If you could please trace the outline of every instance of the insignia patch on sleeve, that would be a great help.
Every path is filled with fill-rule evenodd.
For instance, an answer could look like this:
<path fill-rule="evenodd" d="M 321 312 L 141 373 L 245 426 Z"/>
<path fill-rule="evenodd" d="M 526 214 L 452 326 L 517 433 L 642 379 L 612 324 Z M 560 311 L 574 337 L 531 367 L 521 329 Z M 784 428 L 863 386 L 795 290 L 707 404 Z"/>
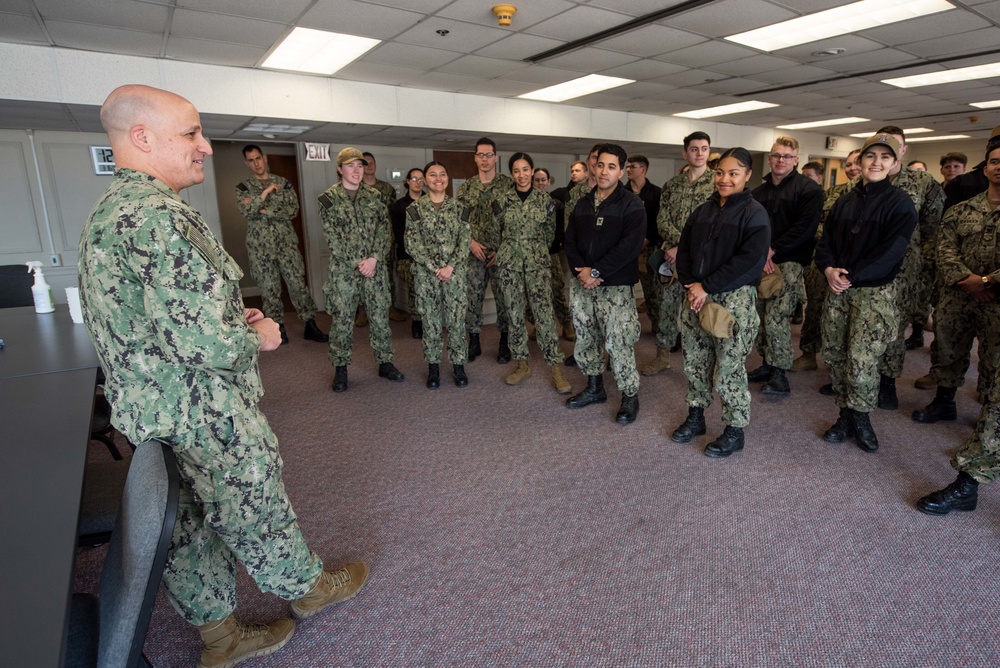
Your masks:
<path fill-rule="evenodd" d="M 212 266 L 221 271 L 222 266 L 220 257 L 206 236 L 190 222 L 184 222 L 182 229 L 182 234 L 203 256 Z"/>

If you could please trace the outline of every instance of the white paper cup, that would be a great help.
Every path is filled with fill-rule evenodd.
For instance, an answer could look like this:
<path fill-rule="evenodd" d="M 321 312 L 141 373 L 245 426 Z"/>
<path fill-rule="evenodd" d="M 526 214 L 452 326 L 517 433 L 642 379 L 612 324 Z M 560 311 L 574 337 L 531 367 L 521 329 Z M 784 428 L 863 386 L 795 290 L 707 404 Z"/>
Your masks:
<path fill-rule="evenodd" d="M 83 322 L 82 308 L 80 298 L 79 288 L 75 287 L 68 287 L 66 290 L 67 301 L 72 321 L 78 324 L 82 324 Z"/>

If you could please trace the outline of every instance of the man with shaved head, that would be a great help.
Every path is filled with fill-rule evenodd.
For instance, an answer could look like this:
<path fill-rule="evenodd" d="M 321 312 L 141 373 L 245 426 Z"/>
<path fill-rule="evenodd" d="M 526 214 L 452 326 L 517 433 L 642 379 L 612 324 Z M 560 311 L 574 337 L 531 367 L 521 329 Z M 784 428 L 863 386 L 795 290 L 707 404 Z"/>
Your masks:
<path fill-rule="evenodd" d="M 255 309 L 244 309 L 238 284 L 242 273 L 197 211 L 181 200 L 180 191 L 204 181 L 204 161 L 213 151 L 202 133 L 198 111 L 190 102 L 168 91 L 132 84 L 112 91 L 100 113 L 114 152 L 116 168 L 111 184 L 92 212 L 81 239 L 79 271 L 85 322 L 107 375 L 106 392 L 113 408 L 113 424 L 134 443 L 155 439 L 170 445 L 176 455 L 181 481 L 178 514 L 163 580 L 170 602 L 187 621 L 199 627 L 204 645 L 198 667 L 234 666 L 242 660 L 272 653 L 284 646 L 295 631 L 294 621 L 286 619 L 260 625 L 244 625 L 232 616 L 236 603 L 236 562 L 242 563 L 261 589 L 290 601 L 293 615 L 302 620 L 357 593 L 366 581 L 369 567 L 361 561 L 330 572 L 306 544 L 283 486 L 276 438 L 257 406 L 263 391 L 258 371 L 258 353 L 276 349 L 281 341 L 278 324 Z"/>

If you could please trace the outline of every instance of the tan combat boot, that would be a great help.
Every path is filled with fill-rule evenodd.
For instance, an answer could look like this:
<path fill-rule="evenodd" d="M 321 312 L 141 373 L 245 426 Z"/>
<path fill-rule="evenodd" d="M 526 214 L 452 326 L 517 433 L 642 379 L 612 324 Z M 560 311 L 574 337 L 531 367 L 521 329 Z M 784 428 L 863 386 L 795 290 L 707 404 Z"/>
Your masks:
<path fill-rule="evenodd" d="M 645 376 L 651 376 L 661 372 L 670 368 L 669 352 L 669 348 L 658 348 L 656 357 L 641 368 L 640 373 Z"/>
<path fill-rule="evenodd" d="M 288 643 L 295 631 L 295 622 L 289 619 L 279 619 L 268 624 L 252 625 L 242 624 L 231 615 L 224 620 L 213 622 L 199 627 L 204 647 L 197 668 L 230 668 L 245 660 L 269 655 L 279 650 Z"/>
<path fill-rule="evenodd" d="M 554 364 L 550 366 L 553 385 L 559 394 L 568 394 L 572 391 L 572 387 L 565 377 L 563 373 L 561 364 Z"/>
<path fill-rule="evenodd" d="M 359 328 L 364 327 L 368 325 L 368 320 L 365 307 L 362 305 L 359 306 L 356 314 L 355 323 L 355 327 Z"/>
<path fill-rule="evenodd" d="M 567 321 L 563 327 L 563 337 L 566 341 L 571 342 L 575 342 L 577 337 L 576 336 L 576 332 L 572 321 Z"/>
<path fill-rule="evenodd" d="M 517 360 L 517 365 L 514 371 L 505 378 L 505 383 L 509 385 L 517 385 L 528 379 L 531 375 L 531 371 L 526 360 Z"/>
<path fill-rule="evenodd" d="M 816 355 L 815 353 L 802 353 L 799 357 L 794 360 L 791 369 L 794 372 L 799 372 L 817 370 L 818 366 Z"/>
<path fill-rule="evenodd" d="M 914 387 L 918 389 L 937 389 L 937 384 L 930 373 L 925 375 L 918 378 L 914 383 Z"/>
<path fill-rule="evenodd" d="M 335 571 L 324 571 L 314 587 L 303 597 L 291 603 L 291 612 L 294 617 L 301 620 L 306 619 L 318 613 L 330 605 L 345 601 L 355 596 L 364 585 L 369 574 L 369 567 L 365 562 L 359 561 L 345 566 Z"/>

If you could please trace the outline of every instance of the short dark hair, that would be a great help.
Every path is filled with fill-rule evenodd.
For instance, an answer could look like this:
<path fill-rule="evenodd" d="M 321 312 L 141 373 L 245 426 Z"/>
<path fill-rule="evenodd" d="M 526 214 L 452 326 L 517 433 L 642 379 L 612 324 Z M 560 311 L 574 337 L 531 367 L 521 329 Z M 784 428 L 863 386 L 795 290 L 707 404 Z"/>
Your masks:
<path fill-rule="evenodd" d="M 860 154 L 862 149 L 858 148 L 853 150 L 848 153 L 845 159 L 850 159 L 851 156 L 855 154 Z"/>
<path fill-rule="evenodd" d="M 447 167 L 441 162 L 436 160 L 432 160 L 426 164 L 422 171 L 426 176 L 427 170 L 434 166 L 440 166 L 444 167 L 447 174 Z"/>
<path fill-rule="evenodd" d="M 649 161 L 645 156 L 640 154 L 628 156 L 627 162 L 632 162 L 637 163 L 642 165 L 648 169 L 649 165 Z"/>
<path fill-rule="evenodd" d="M 988 141 L 984 158 L 988 160 L 991 153 L 999 148 L 1000 148 L 1000 135 L 992 138 Z"/>
<path fill-rule="evenodd" d="M 812 161 L 805 164 L 802 168 L 802 170 L 809 169 L 821 174 L 825 171 L 822 163 L 816 161 Z"/>
<path fill-rule="evenodd" d="M 600 143 L 596 143 L 598 144 L 593 145 L 588 153 L 588 157 L 596 152 L 600 153 L 599 152 L 600 147 L 604 144 Z"/>
<path fill-rule="evenodd" d="M 685 149 L 689 148 L 691 142 L 695 140 L 703 140 L 707 142 L 711 146 L 711 141 L 710 137 L 707 133 L 700 131 L 696 131 L 683 138 L 683 144 Z"/>
<path fill-rule="evenodd" d="M 627 160 L 627 154 L 623 148 L 619 145 L 611 143 L 603 143 L 595 145 L 595 149 L 599 156 L 606 153 L 616 156 L 618 163 L 620 169 L 624 167 Z"/>
<path fill-rule="evenodd" d="M 540 171 L 545 173 L 547 181 L 552 179 L 550 171 L 546 168 L 542 167 L 537 167 L 539 168 L 535 168 L 534 173 L 536 174 Z"/>
<path fill-rule="evenodd" d="M 258 145 L 254 144 L 248 144 L 243 147 L 242 152 L 245 159 L 250 151 L 256 150 L 263 156 L 265 155 L 262 149 Z"/>
<path fill-rule="evenodd" d="M 414 168 L 409 169 L 406 175 L 405 180 L 409 180 L 412 176 L 413 172 L 418 171 L 422 173 L 424 172 L 424 170 L 418 167 L 414 167 Z"/>
<path fill-rule="evenodd" d="M 491 139 L 487 137 L 480 137 L 475 143 L 474 150 L 479 148 L 477 146 L 484 145 L 489 145 L 494 153 L 498 151 L 495 142 Z"/>
<path fill-rule="evenodd" d="M 508 166 L 508 171 L 512 171 L 514 163 L 519 160 L 523 160 L 527 161 L 530 167 L 534 170 L 534 166 L 532 158 L 527 153 L 521 152 L 516 152 L 509 157 Z"/>
<path fill-rule="evenodd" d="M 960 162 L 964 166 L 966 166 L 968 162 L 968 158 L 965 153 L 957 152 L 949 152 L 941 157 L 940 160 L 939 166 L 944 166 L 945 163 L 955 161 Z"/>
<path fill-rule="evenodd" d="M 907 167 L 912 167 L 917 164 L 919 164 L 923 166 L 926 171 L 927 166 L 925 162 L 924 162 L 920 160 L 916 159 L 911 161 L 907 164 Z"/>
<path fill-rule="evenodd" d="M 749 170 L 752 170 L 753 164 L 753 160 L 752 156 L 748 150 L 742 147 L 735 147 L 727 150 L 720 156 L 716 164 L 721 163 L 722 160 L 728 157 L 733 157 L 740 165 Z"/>
<path fill-rule="evenodd" d="M 894 125 L 886 125 L 879 129 L 875 134 L 884 133 L 894 135 L 898 135 L 903 138 L 905 143 L 905 134 L 903 130 L 899 127 Z"/>
<path fill-rule="evenodd" d="M 375 161 L 375 157 L 371 152 L 367 151 L 366 151 L 362 153 L 363 157 L 368 157 L 372 158 L 373 161 Z"/>

